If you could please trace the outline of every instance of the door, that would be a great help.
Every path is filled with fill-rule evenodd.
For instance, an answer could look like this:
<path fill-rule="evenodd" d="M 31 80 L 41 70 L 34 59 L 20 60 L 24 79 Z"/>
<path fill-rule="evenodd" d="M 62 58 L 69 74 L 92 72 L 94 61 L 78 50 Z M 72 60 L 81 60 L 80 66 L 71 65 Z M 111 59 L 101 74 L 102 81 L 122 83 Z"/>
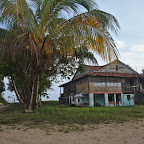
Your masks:
<path fill-rule="evenodd" d="M 116 94 L 116 104 L 118 107 L 121 102 L 121 94 Z"/>

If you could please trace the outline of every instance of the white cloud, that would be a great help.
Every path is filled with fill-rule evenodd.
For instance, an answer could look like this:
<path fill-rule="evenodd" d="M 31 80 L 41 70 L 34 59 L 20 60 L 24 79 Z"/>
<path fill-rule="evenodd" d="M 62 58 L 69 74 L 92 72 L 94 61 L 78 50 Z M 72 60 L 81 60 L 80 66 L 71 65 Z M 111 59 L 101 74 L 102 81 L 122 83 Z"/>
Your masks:
<path fill-rule="evenodd" d="M 126 42 L 121 40 L 117 40 L 116 43 L 116 44 L 118 48 L 119 49 L 123 49 L 127 47 L 127 46 Z"/>
<path fill-rule="evenodd" d="M 120 55 L 121 55 L 120 60 L 126 64 L 127 64 L 135 70 L 140 73 L 143 72 L 141 71 L 143 67 L 144 69 L 144 62 L 142 61 L 144 57 L 144 53 L 140 52 L 128 51 L 126 52 L 121 52 Z"/>
<path fill-rule="evenodd" d="M 131 51 L 138 52 L 144 52 L 144 44 L 140 44 L 142 45 L 135 45 L 131 47 Z"/>

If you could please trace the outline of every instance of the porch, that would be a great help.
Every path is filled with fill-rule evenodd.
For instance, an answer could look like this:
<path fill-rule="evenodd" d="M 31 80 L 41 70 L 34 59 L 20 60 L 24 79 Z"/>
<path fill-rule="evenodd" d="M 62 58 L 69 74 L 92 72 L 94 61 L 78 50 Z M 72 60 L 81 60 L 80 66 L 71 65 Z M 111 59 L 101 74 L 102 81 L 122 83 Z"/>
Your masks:
<path fill-rule="evenodd" d="M 83 96 L 83 101 L 82 99 L 83 105 L 86 105 L 92 107 L 96 107 L 109 106 L 113 107 L 114 106 L 127 106 L 134 105 L 134 94 L 130 94 L 116 93 L 108 93 L 98 94 L 90 93 L 88 94 Z"/>

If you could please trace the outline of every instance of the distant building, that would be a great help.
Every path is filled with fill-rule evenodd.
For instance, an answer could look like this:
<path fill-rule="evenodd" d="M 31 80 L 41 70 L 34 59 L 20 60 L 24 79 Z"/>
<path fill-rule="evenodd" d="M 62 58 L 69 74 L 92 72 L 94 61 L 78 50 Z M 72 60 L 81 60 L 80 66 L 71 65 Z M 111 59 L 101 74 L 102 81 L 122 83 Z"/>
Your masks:
<path fill-rule="evenodd" d="M 125 106 L 134 105 L 134 103 L 139 104 L 144 104 L 144 74 L 140 74 L 138 73 L 127 65 L 122 62 L 118 60 L 116 60 L 104 66 L 92 66 L 86 65 L 85 69 L 83 73 L 77 72 L 76 73 L 71 81 L 62 85 L 58 86 L 61 88 L 63 87 L 63 93 L 60 94 L 59 101 L 60 104 L 71 104 L 79 106 L 88 106 L 92 107 L 101 106 Z"/>

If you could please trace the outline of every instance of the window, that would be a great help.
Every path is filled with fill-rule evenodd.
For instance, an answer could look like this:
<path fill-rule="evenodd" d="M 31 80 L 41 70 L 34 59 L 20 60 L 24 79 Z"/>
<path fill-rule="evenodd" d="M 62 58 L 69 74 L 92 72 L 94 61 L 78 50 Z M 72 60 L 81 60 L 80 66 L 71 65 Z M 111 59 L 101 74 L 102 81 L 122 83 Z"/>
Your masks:
<path fill-rule="evenodd" d="M 98 86 L 102 86 L 102 84 L 100 83 L 98 83 Z"/>
<path fill-rule="evenodd" d="M 116 70 L 118 70 L 118 63 L 116 66 Z"/>
<path fill-rule="evenodd" d="M 117 82 L 108 82 L 106 83 L 107 87 L 121 87 L 121 83 Z"/>
<path fill-rule="evenodd" d="M 130 100 L 130 95 L 127 95 L 127 100 Z"/>
<path fill-rule="evenodd" d="M 98 86 L 98 83 L 94 83 L 94 86 Z"/>
<path fill-rule="evenodd" d="M 102 81 L 102 87 L 105 87 L 106 86 L 104 81 L 103 83 Z"/>
<path fill-rule="evenodd" d="M 111 85 L 111 83 L 108 82 L 107 85 L 109 88 Z"/>
<path fill-rule="evenodd" d="M 121 87 L 121 83 L 118 83 L 118 87 Z"/>
<path fill-rule="evenodd" d="M 98 83 L 94 83 L 94 86 L 99 87 L 105 86 L 102 81 L 102 83 L 100 82 L 96 82 Z"/>
<path fill-rule="evenodd" d="M 110 87 L 121 87 L 121 83 L 119 82 L 98 82 L 94 83 L 94 86 L 97 87 L 107 87 L 105 86 Z"/>
<path fill-rule="evenodd" d="M 130 79 L 130 86 L 131 86 L 135 85 L 133 83 L 133 79 Z"/>
<path fill-rule="evenodd" d="M 111 83 L 111 87 L 115 86 L 114 85 L 114 83 Z"/>
<path fill-rule="evenodd" d="M 118 83 L 113 83 L 114 88 L 115 87 L 118 87 Z"/>

